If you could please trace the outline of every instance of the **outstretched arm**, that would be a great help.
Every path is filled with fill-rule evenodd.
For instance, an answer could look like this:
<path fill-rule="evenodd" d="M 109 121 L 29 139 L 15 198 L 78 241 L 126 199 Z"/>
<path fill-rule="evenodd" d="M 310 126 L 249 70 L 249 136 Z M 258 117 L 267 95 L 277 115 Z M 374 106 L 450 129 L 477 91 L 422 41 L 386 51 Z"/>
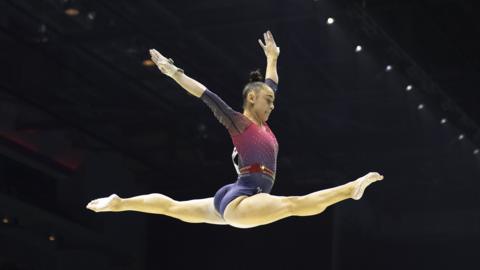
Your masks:
<path fill-rule="evenodd" d="M 266 75 L 266 79 L 270 79 L 274 81 L 274 82 L 278 84 L 278 80 L 279 80 L 277 72 L 277 60 L 280 53 L 280 49 L 276 44 L 272 34 L 269 30 L 267 32 L 263 34 L 265 43 L 264 44 L 260 38 L 258 41 L 260 45 L 263 49 L 267 59 Z"/>
<path fill-rule="evenodd" d="M 175 66 L 172 59 L 168 59 L 152 48 L 150 52 L 153 61 L 158 67 L 162 73 L 172 78 L 173 79 L 186 90 L 194 96 L 201 98 L 213 112 L 216 118 L 226 127 L 230 134 L 235 135 L 240 133 L 245 129 L 246 125 L 241 113 L 234 110 L 228 105 L 217 95 L 209 90 L 202 84 L 184 74 L 183 70 Z"/>
<path fill-rule="evenodd" d="M 206 88 L 205 86 L 193 79 L 184 74 L 183 70 L 175 66 L 172 59 L 168 59 L 161 54 L 155 49 L 151 49 L 150 52 L 152 61 L 155 63 L 162 73 L 170 77 L 175 80 L 178 84 L 186 90 L 193 95 L 197 97 L 201 97 Z"/>

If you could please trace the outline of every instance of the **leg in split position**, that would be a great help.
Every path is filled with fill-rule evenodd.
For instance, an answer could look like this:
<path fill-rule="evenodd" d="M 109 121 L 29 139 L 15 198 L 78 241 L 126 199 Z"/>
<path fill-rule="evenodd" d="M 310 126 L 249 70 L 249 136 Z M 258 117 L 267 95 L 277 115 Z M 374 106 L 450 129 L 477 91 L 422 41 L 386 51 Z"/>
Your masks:
<path fill-rule="evenodd" d="M 155 193 L 126 198 L 121 198 L 115 194 L 110 195 L 109 197 L 97 199 L 90 202 L 87 206 L 88 209 L 97 212 L 105 212 L 109 211 L 113 212 L 130 211 L 135 211 L 147 213 L 166 215 L 190 223 L 206 223 L 222 225 L 226 225 L 227 224 L 220 215 L 214 208 L 213 202 L 213 198 L 197 199 L 185 201 L 176 201 L 165 195 L 156 193 Z"/>
<path fill-rule="evenodd" d="M 382 180 L 383 176 L 377 173 L 370 173 L 356 180 L 340 186 L 315 192 L 302 196 L 276 196 L 265 193 L 261 193 L 251 196 L 240 196 L 229 203 L 225 210 L 223 217 L 214 209 L 213 198 L 200 199 L 185 201 L 176 201 L 162 194 L 149 194 L 123 199 L 114 194 L 109 197 L 93 200 L 86 207 L 96 212 L 111 211 L 117 212 L 122 211 L 136 211 L 164 215 L 179 219 L 186 222 L 195 223 L 207 223 L 221 225 L 229 225 L 240 228 L 249 228 L 271 223 L 290 216 L 309 216 L 319 214 L 324 211 L 327 207 L 343 200 L 351 198 L 357 200 L 361 198 L 366 187 L 375 181 Z"/>
<path fill-rule="evenodd" d="M 245 196 L 239 197 L 232 201 L 227 207 L 224 214 L 224 218 L 230 225 L 241 228 L 249 228 L 261 225 L 265 225 L 290 216 L 306 216 L 317 215 L 324 211 L 327 207 L 343 200 L 351 198 L 355 200 L 359 200 L 367 186 L 376 181 L 382 180 L 383 176 L 377 173 L 370 173 L 356 180 L 340 186 L 315 192 L 302 196 L 276 196 L 265 193 L 261 193 L 249 197 Z"/>

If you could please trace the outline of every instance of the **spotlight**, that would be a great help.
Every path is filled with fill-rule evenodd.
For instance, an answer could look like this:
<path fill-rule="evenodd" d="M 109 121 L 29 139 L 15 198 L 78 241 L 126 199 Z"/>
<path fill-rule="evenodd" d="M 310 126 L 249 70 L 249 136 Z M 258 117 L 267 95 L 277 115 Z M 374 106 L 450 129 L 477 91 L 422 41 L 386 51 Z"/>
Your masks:
<path fill-rule="evenodd" d="M 462 134 L 461 133 L 458 137 L 459 140 L 463 140 L 464 139 L 464 135 Z"/>
<path fill-rule="evenodd" d="M 56 239 L 55 235 L 52 234 L 48 236 L 48 240 L 53 242 L 53 241 L 57 240 Z"/>
<path fill-rule="evenodd" d="M 441 124 L 445 124 L 447 121 L 447 119 L 446 118 L 442 118 L 440 122 Z"/>
<path fill-rule="evenodd" d="M 478 155 L 480 151 L 479 149 L 475 149 L 473 152 L 474 155 Z"/>
<path fill-rule="evenodd" d="M 6 224 L 10 223 L 10 219 L 9 221 L 8 217 L 3 217 L 2 222 L 2 223 Z"/>
<path fill-rule="evenodd" d="M 331 25 L 332 24 L 335 22 L 334 18 L 330 17 L 327 19 L 327 24 Z"/>
<path fill-rule="evenodd" d="M 418 106 L 418 110 L 422 110 L 424 107 L 424 105 L 423 104 L 419 104 Z"/>
<path fill-rule="evenodd" d="M 155 65 L 155 64 L 152 60 L 148 59 L 147 59 L 143 61 L 142 64 L 143 66 L 150 67 Z"/>
<path fill-rule="evenodd" d="M 390 65 L 387 65 L 386 68 L 387 73 L 388 72 L 392 70 L 394 68 Z"/>
<path fill-rule="evenodd" d="M 406 87 L 406 91 L 411 91 L 413 88 L 413 86 L 411 85 L 407 85 Z"/>
<path fill-rule="evenodd" d="M 361 52 L 363 48 L 361 47 L 363 46 L 357 45 L 355 51 L 357 52 Z"/>
<path fill-rule="evenodd" d="M 76 16 L 81 12 L 76 8 L 69 8 L 65 9 L 65 14 L 67 14 L 69 16 Z"/>
<path fill-rule="evenodd" d="M 75 16 L 79 15 L 80 11 L 80 7 L 78 2 L 74 0 L 65 0 L 61 1 L 63 2 L 64 13 L 69 16 Z"/>
<path fill-rule="evenodd" d="M 95 11 L 90 11 L 92 12 L 88 12 L 87 17 L 89 20 L 94 20 L 96 16 L 96 15 Z"/>

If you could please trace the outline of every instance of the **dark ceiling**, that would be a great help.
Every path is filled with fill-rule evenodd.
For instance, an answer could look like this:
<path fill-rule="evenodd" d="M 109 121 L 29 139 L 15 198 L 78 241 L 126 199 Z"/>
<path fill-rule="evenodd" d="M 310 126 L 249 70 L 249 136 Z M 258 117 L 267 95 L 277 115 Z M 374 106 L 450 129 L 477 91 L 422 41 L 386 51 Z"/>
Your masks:
<path fill-rule="evenodd" d="M 475 1 L 434 0 L 428 1 L 375 0 L 367 1 L 293 1 L 211 1 L 93 0 L 76 1 L 46 0 L 6 0 L 0 2 L 0 119 L 2 155 L 57 179 L 74 179 L 80 183 L 87 178 L 86 167 L 107 155 L 122 156 L 122 169 L 131 173 L 137 189 L 122 188 L 126 195 L 141 192 L 162 192 L 185 197 L 212 196 L 215 189 L 234 179 L 235 174 L 230 158 L 232 145 L 227 132 L 217 121 L 207 107 L 153 67 L 141 64 L 148 59 L 148 49 L 154 48 L 170 58 L 190 76 L 204 84 L 237 110 L 241 109 L 241 91 L 251 70 L 265 67 L 265 58 L 257 41 L 265 30 L 271 30 L 281 50 L 278 67 L 280 82 L 276 108 L 269 123 L 280 144 L 276 194 L 297 194 L 345 182 L 370 171 L 380 171 L 391 180 L 373 199 L 395 198 L 379 206 L 378 212 L 401 211 L 413 219 L 418 215 L 413 209 L 420 203 L 425 211 L 459 207 L 472 203 L 476 192 L 469 185 L 479 175 L 478 160 L 472 153 L 480 144 L 480 93 L 480 52 L 478 9 Z M 31 184 L 19 181 L 6 184 L 4 190 L 16 190 L 15 194 L 34 204 L 46 198 L 22 191 Z M 79 194 L 77 206 L 102 192 L 116 192 L 114 179 L 108 179 L 97 190 Z M 466 195 L 449 204 L 436 194 L 446 195 L 459 169 L 464 174 L 455 190 Z M 411 198 L 400 205 L 401 191 L 410 192 Z M 69 17 L 64 11 L 69 8 L 78 9 L 79 15 Z M 16 167 L 5 161 L 3 166 L 13 172 Z M 353 51 L 359 43 L 364 49 L 360 54 Z M 331 25 L 325 23 L 330 15 L 337 21 Z M 439 123 L 444 116 L 450 120 L 446 126 Z M 394 66 L 392 72 L 384 72 L 387 64 Z M 407 84 L 413 84 L 413 91 L 404 91 Z M 394 235 L 403 235 L 399 224 Z M 462 143 L 457 138 L 458 134 L 466 134 Z M 418 104 L 426 104 L 425 110 L 418 110 Z"/>
<path fill-rule="evenodd" d="M 449 96 L 457 102 L 464 111 L 478 123 L 480 122 L 480 113 L 476 107 L 480 102 L 478 91 L 479 82 L 480 55 L 478 51 L 480 47 L 480 41 L 476 38 L 480 33 L 480 24 L 476 16 L 479 4 L 475 1 L 450 1 L 446 0 L 438 1 L 379 1 L 355 1 L 358 5 L 363 5 L 367 11 L 375 20 L 399 45 L 404 51 L 410 55 Z"/>
<path fill-rule="evenodd" d="M 326 95 L 343 105 L 360 98 L 373 103 L 383 96 L 376 91 L 368 92 L 374 73 L 360 75 L 365 83 L 361 86 L 355 81 L 342 79 L 357 72 L 350 69 L 355 56 L 351 50 L 359 31 L 353 25 L 349 13 L 353 6 L 363 6 L 392 39 L 477 123 L 480 119 L 476 106 L 479 96 L 475 91 L 478 84 L 478 60 L 477 45 L 478 23 L 473 19 L 473 1 L 354 1 L 333 5 L 324 1 L 266 1 L 259 3 L 253 1 L 231 2 L 220 1 L 182 2 L 138 1 L 134 4 L 128 1 L 88 1 L 68 2 L 67 1 L 2 1 L 3 18 L 1 26 L 3 74 L 2 87 L 4 94 L 41 112 L 25 112 L 15 123 L 18 132 L 25 130 L 32 132 L 59 132 L 68 125 L 81 132 L 69 139 L 79 148 L 89 148 L 84 137 L 93 138 L 107 147 L 125 154 L 150 170 L 161 170 L 161 164 L 171 161 L 171 155 L 181 155 L 189 165 L 194 159 L 206 162 L 209 158 L 202 156 L 212 142 L 228 145 L 228 138 L 203 105 L 152 67 L 141 66 L 149 48 L 155 48 L 173 59 L 191 75 L 219 94 L 236 109 L 240 107 L 239 94 L 249 70 L 264 66 L 263 55 L 256 41 L 267 28 L 272 30 L 282 50 L 279 66 L 281 93 L 277 113 L 272 120 L 284 137 L 291 138 L 297 130 L 314 130 L 323 125 L 321 118 L 340 118 L 334 110 L 328 111 Z M 380 55 L 373 59 L 381 66 L 385 61 L 373 43 L 365 52 Z M 325 22 L 326 16 L 337 16 L 337 29 L 329 29 Z M 70 5 L 79 9 L 79 16 L 67 16 L 63 11 Z M 210 157 L 216 160 L 224 154 L 223 149 Z M 285 128 L 289 125 L 300 125 L 295 128 Z M 350 93 L 356 89 L 367 91 Z"/>

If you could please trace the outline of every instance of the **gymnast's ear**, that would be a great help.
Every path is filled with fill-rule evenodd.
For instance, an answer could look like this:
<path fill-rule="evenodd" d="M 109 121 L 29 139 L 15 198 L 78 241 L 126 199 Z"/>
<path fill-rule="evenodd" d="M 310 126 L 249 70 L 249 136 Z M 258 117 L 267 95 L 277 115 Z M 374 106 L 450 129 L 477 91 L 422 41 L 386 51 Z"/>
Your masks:
<path fill-rule="evenodd" d="M 254 104 L 254 103 L 256 99 L 256 95 L 255 91 L 250 91 L 247 95 L 247 102 L 250 104 Z"/>

